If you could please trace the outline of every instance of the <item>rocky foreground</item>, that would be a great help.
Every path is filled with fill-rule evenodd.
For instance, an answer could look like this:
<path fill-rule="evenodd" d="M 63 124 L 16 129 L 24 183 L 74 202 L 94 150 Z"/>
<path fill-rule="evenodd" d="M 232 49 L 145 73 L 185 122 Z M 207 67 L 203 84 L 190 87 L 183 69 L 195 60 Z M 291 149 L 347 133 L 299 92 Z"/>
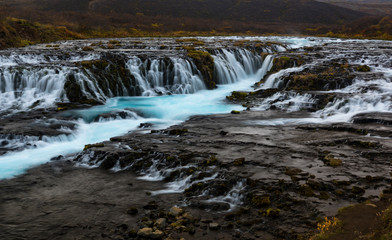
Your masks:
<path fill-rule="evenodd" d="M 102 144 L 91 146 L 75 158 L 67 161 L 57 160 L 31 170 L 26 174 L 15 179 L 1 181 L 1 212 L 0 239 L 127 239 L 140 238 L 161 239 L 165 238 L 174 239 L 184 238 L 207 239 L 235 238 L 246 239 L 295 239 L 315 230 L 318 219 L 336 214 L 339 208 L 367 200 L 378 200 L 382 191 L 390 189 L 392 148 L 390 124 L 383 124 L 391 121 L 391 114 L 362 115 L 358 124 L 306 125 L 294 126 L 256 126 L 252 120 L 258 120 L 282 117 L 286 114 L 278 111 L 255 112 L 249 111 L 239 114 L 196 116 L 183 124 L 166 130 L 149 133 L 134 133 L 126 136 L 113 138 Z M 99 169 L 74 168 L 74 162 L 88 155 L 95 161 L 101 161 Z M 162 175 L 163 181 L 149 182 L 136 178 L 158 170 Z M 170 184 L 181 185 L 179 179 L 188 181 L 178 193 L 160 194 L 159 190 L 169 188 Z M 114 173 L 105 169 L 112 169 L 118 161 L 123 171 Z M 379 121 L 367 121 L 371 116 Z M 90 161 L 85 164 L 94 164 Z"/>

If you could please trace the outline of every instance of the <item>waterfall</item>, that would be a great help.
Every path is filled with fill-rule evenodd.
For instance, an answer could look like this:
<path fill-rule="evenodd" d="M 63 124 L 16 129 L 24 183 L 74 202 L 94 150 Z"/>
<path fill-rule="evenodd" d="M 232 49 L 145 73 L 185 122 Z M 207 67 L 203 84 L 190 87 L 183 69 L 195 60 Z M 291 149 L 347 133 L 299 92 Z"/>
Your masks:
<path fill-rule="evenodd" d="M 142 60 L 138 57 L 131 57 L 126 64 L 131 74 L 135 78 L 138 87 L 142 96 L 155 96 L 159 94 L 190 94 L 202 89 L 206 89 L 204 82 L 202 80 L 201 75 L 194 64 L 188 60 L 176 57 L 172 57 L 168 59 L 152 59 Z"/>
<path fill-rule="evenodd" d="M 14 109 L 25 110 L 32 107 L 43 107 L 52 106 L 54 102 L 67 100 L 67 99 L 64 93 L 64 83 L 70 69 L 65 68 L 37 68 L 33 67 L 24 69 L 9 67 L 0 68 L 0 110 Z"/>
<path fill-rule="evenodd" d="M 303 65 L 299 67 L 295 67 L 281 70 L 278 72 L 274 73 L 269 76 L 268 77 L 265 82 L 260 88 L 261 89 L 278 88 L 283 86 L 280 85 L 284 84 L 283 78 L 291 73 L 296 72 L 298 72 L 304 69 Z"/>
<path fill-rule="evenodd" d="M 125 53 L 119 54 L 110 53 L 92 54 L 78 53 L 64 56 L 55 55 L 51 52 L 31 52 L 22 54 L 11 53 L 0 55 L 0 105 L 1 111 L 23 111 L 33 108 L 41 108 L 52 107 L 57 102 L 78 102 L 84 99 L 92 99 L 102 103 L 106 102 L 110 98 L 121 96 L 150 96 L 180 94 L 192 94 L 198 91 L 206 89 L 203 76 L 192 59 L 178 56 L 146 58 L 147 57 L 131 56 Z M 267 56 L 264 62 L 258 53 L 240 48 L 223 49 L 212 51 L 214 62 L 214 75 L 212 81 L 218 84 L 231 84 L 236 82 L 240 79 L 245 79 L 252 77 L 261 79 L 272 66 L 272 56 Z"/>
<path fill-rule="evenodd" d="M 243 79 L 250 75 L 256 74 L 256 73 L 262 66 L 263 62 L 260 56 L 245 49 L 237 49 L 231 50 L 223 49 L 220 51 L 218 51 L 214 54 L 215 70 L 214 76 L 218 84 L 228 84 L 233 83 L 239 80 L 239 79 Z"/>

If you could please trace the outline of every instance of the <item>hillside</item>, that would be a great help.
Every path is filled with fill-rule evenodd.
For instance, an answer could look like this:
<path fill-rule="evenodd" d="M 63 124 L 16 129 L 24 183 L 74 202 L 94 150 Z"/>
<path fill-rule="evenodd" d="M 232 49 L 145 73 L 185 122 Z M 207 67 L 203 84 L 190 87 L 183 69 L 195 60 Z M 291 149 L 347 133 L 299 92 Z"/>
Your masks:
<path fill-rule="evenodd" d="M 198 0 L 163 0 L 100 0 L 84 1 L 70 0 L 66 1 L 62 0 L 47 0 L 41 9 L 47 11 L 75 11 L 103 13 L 138 14 L 142 14 L 148 16 L 160 16 L 183 17 L 225 20 L 234 20 L 264 22 L 282 22 L 286 21 L 290 22 L 305 23 L 313 22 L 322 23 L 336 23 L 342 20 L 351 20 L 364 15 L 359 13 L 323 3 L 308 0 L 304 1 L 296 0 L 287 1 L 281 0 L 272 1 L 268 0 L 216 0 L 212 1 Z"/>
<path fill-rule="evenodd" d="M 67 39 L 76 39 L 83 38 L 83 36 L 77 33 L 73 32 L 69 30 L 65 27 L 42 24 L 25 20 L 13 18 L 8 18 L 4 19 L 0 19 L 0 49 L 11 47 L 22 47 L 36 43 L 49 42 Z"/>
<path fill-rule="evenodd" d="M 20 46 L 42 42 L 48 42 L 62 39 L 116 37 L 167 36 L 222 35 L 296 34 L 303 34 L 321 36 L 358 37 L 392 39 L 391 18 L 380 16 L 371 16 L 365 13 L 351 10 L 323 2 L 310 0 L 217 0 L 211 1 L 199 0 L 57 0 L 0 0 L 0 48 Z M 388 4 L 381 1 L 377 0 L 376 4 Z M 322 0 L 331 2 L 336 0 Z"/>
<path fill-rule="evenodd" d="M 217 0 L 211 1 L 199 0 L 77 0 L 0 0 L 0 6 L 4 6 L 8 14 L 12 16 L 45 23 L 52 23 L 64 25 L 73 28 L 99 27 L 104 28 L 117 27 L 133 28 L 151 31 L 151 24 L 158 24 L 161 31 L 176 31 L 180 30 L 195 31 L 209 31 L 214 30 L 223 31 L 227 27 L 229 31 L 240 32 L 252 31 L 260 33 L 269 32 L 274 29 L 278 32 L 284 32 L 288 29 L 278 29 L 269 23 L 286 23 L 297 31 L 301 29 L 303 24 L 324 24 L 328 25 L 351 21 L 364 16 L 365 14 L 336 6 L 311 0 L 227 0 Z"/>
<path fill-rule="evenodd" d="M 378 15 L 392 15 L 392 1 L 390 0 L 319 0 L 317 1 L 333 4 L 342 7 L 357 11 L 359 11 L 371 14 Z"/>

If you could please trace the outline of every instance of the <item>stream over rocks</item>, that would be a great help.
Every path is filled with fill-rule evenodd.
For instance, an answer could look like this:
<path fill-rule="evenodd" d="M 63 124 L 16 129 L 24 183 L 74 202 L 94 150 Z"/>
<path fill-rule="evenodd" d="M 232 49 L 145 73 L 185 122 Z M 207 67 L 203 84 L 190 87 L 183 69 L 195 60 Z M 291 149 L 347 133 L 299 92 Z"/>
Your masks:
<path fill-rule="evenodd" d="M 392 134 L 392 42 L 384 41 L 278 37 L 200 37 L 196 38 L 145 38 L 67 41 L 0 51 L 0 173 L 3 201 L 9 210 L 2 214 L 12 222 L 25 221 L 10 213 L 22 211 L 9 199 L 29 197 L 38 205 L 42 200 L 37 192 L 50 192 L 47 212 L 56 211 L 57 203 L 62 196 L 90 201 L 90 196 L 101 190 L 100 197 L 110 212 L 118 212 L 120 220 L 109 223 L 104 229 L 89 222 L 96 216 L 85 211 L 85 228 L 75 227 L 77 236 L 116 236 L 122 239 L 180 237 L 202 239 L 208 234 L 211 238 L 274 239 L 296 239 L 307 234 L 317 226 L 316 218 L 335 215 L 340 207 L 367 200 L 377 200 L 382 192 L 388 192 L 391 184 Z M 19 193 L 7 185 L 20 180 L 20 189 L 34 180 L 37 185 L 29 192 Z M 66 213 L 41 219 L 41 224 L 72 218 L 74 213 Z M 13 231 L 11 225 L 0 223 L 0 238 Z M 138 185 L 134 192 L 124 187 L 128 175 L 130 186 Z M 74 203 L 71 208 L 83 208 L 82 203 Z M 27 210 L 33 216 L 38 210 L 32 207 Z M 84 189 L 91 189 L 87 196 L 83 194 Z M 22 230 L 14 236 L 25 236 Z M 69 184 L 70 178 L 79 184 Z M 113 191 L 117 197 L 112 199 Z"/>

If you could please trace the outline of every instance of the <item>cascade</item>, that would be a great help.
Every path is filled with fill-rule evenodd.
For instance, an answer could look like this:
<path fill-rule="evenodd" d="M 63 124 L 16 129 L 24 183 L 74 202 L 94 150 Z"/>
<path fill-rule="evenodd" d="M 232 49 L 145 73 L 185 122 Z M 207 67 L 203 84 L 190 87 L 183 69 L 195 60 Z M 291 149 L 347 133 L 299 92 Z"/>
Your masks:
<path fill-rule="evenodd" d="M 243 110 L 242 106 L 229 104 L 222 100 L 233 91 L 254 91 L 252 85 L 264 78 L 273 63 L 273 55 L 267 55 L 264 60 L 258 53 L 244 48 L 228 47 L 223 46 L 208 50 L 214 60 L 214 81 L 219 85 L 217 89 L 207 91 L 200 65 L 196 60 L 184 55 L 185 51 L 180 49 L 169 53 L 150 53 L 151 49 L 104 51 L 89 53 L 76 52 L 68 56 L 50 51 L 33 51 L 18 58 L 13 54 L 0 54 L 0 101 L 2 111 L 24 111 L 37 107 L 49 107 L 60 101 L 76 101 L 80 98 L 96 100 L 104 104 L 81 111 L 75 110 L 77 114 L 73 115 L 81 120 L 74 120 L 75 127 L 71 132 L 63 131 L 65 135 L 59 138 L 25 139 L 25 144 L 38 145 L 28 148 L 23 146 L 0 156 L 0 178 L 7 178 L 19 174 L 29 167 L 49 161 L 53 157 L 79 152 L 87 144 L 105 141 L 114 136 L 123 135 L 138 128 L 141 123 L 151 123 L 153 128 L 160 129 L 179 123 L 194 115 L 228 113 L 233 110 Z M 305 95 L 301 93 L 278 93 L 265 101 L 268 106 L 274 105 L 283 110 L 296 111 L 313 104 L 313 95 Z M 374 105 L 374 110 L 383 109 L 390 112 L 390 93 L 380 95 L 384 105 Z M 275 85 L 279 75 L 272 80 L 267 80 L 262 88 Z M 265 48 L 266 52 L 276 52 L 279 47 Z M 237 199 L 236 187 L 228 198 Z M 318 112 L 320 118 L 331 113 Z M 3 141 L 13 142 L 8 137 L 4 136 Z M 287 73 L 298 70 L 288 68 Z M 186 186 L 187 179 L 183 185 L 178 184 L 175 186 Z M 301 46 L 306 45 L 306 40 L 302 41 Z M 343 102 L 335 105 L 347 104 L 347 100 Z M 284 69 L 277 74 L 285 74 Z M 367 101 L 371 102 L 371 93 Z M 335 107 L 332 103 L 327 108 Z M 36 156 L 32 161 L 31 156 Z M 370 109 L 364 105 L 364 109 Z"/>
<path fill-rule="evenodd" d="M 78 56 L 72 55 L 67 58 L 36 53 L 20 55 L 13 54 L 1 56 L 0 61 L 0 105 L 1 111 L 23 111 L 33 108 L 44 108 L 53 106 L 57 102 L 78 102 L 84 99 L 91 99 L 104 103 L 107 99 L 119 96 L 151 96 L 177 94 L 191 94 L 206 88 L 202 75 L 192 59 L 184 57 L 144 58 L 136 56 L 121 55 L 115 56 L 116 62 L 103 60 L 105 55 L 92 54 Z M 263 77 L 272 65 L 272 56 L 267 56 L 264 62 L 258 54 L 245 49 L 237 48 L 216 50 L 212 54 L 214 61 L 214 81 L 218 84 L 231 84 L 252 75 Z M 103 66 L 95 66 L 101 62 L 107 64 Z"/>
<path fill-rule="evenodd" d="M 217 52 L 213 55 L 215 64 L 215 71 L 214 75 L 217 83 L 222 84 L 228 84 L 233 83 L 248 76 L 256 73 L 262 66 L 263 62 L 260 56 L 249 51 L 245 49 L 237 49 L 231 50 L 223 49 Z"/>
<path fill-rule="evenodd" d="M 176 57 L 169 58 L 169 60 L 165 59 L 154 59 L 152 60 L 148 59 L 144 61 L 137 57 L 131 57 L 126 64 L 131 74 L 135 79 L 140 92 L 142 96 L 155 96 L 161 94 L 190 94 L 206 88 L 202 80 L 199 72 L 194 64 L 190 60 Z"/>

